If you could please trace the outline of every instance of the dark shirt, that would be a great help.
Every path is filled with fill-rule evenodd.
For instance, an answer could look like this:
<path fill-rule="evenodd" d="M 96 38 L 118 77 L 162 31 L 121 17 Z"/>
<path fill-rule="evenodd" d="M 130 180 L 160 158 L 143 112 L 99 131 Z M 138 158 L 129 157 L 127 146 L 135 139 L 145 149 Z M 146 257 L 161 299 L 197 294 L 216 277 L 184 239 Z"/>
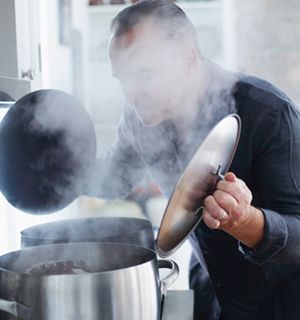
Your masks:
<path fill-rule="evenodd" d="M 257 78 L 241 76 L 235 86 L 234 93 L 237 111 L 242 121 L 242 129 L 240 142 L 230 170 L 245 182 L 253 194 L 253 205 L 261 209 L 265 217 L 264 238 L 253 251 L 222 231 L 209 229 L 203 224 L 199 225 L 195 233 L 201 248 L 222 309 L 223 318 L 232 320 L 239 319 L 300 319 L 300 308 L 292 302 L 300 297 L 300 249 L 299 245 L 300 233 L 300 127 L 299 114 L 292 102 L 281 92 L 269 84 Z"/>
<path fill-rule="evenodd" d="M 146 167 L 167 197 L 170 195 L 177 181 L 191 157 L 207 133 L 218 121 L 231 112 L 237 112 L 242 120 L 241 138 L 230 170 L 246 183 L 253 195 L 253 205 L 261 209 L 265 217 L 264 239 L 252 250 L 222 231 L 209 229 L 204 223 L 200 223 L 191 238 L 194 252 L 191 265 L 190 283 L 195 292 L 195 319 L 211 320 L 219 318 L 221 306 L 223 320 L 281 319 L 300 320 L 300 271 L 300 127 L 299 114 L 296 108 L 286 95 L 270 84 L 258 78 L 230 73 L 211 66 L 208 89 L 204 100 L 199 103 L 199 112 L 191 129 L 191 133 L 187 140 L 181 141 L 171 121 L 166 121 L 155 127 L 143 127 L 131 109 L 125 112 L 119 128 L 119 137 L 108 160 L 98 161 L 102 179 L 106 180 L 105 187 L 99 186 L 99 196 L 111 198 L 128 194 L 133 186 L 140 179 Z M 110 171 L 114 172 L 114 178 L 105 179 Z M 227 78 L 230 86 L 220 86 Z"/>

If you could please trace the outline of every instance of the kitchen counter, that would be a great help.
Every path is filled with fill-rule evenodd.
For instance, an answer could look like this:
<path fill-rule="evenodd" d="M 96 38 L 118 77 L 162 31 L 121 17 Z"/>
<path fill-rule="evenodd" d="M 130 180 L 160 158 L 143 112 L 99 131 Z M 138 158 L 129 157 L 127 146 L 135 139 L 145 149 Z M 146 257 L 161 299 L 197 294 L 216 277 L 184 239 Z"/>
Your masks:
<path fill-rule="evenodd" d="M 9 95 L 14 99 L 17 100 L 19 99 L 26 94 L 30 92 L 30 81 L 21 79 L 12 78 L 6 77 L 1 77 L 0 75 L 0 91 L 5 93 Z"/>

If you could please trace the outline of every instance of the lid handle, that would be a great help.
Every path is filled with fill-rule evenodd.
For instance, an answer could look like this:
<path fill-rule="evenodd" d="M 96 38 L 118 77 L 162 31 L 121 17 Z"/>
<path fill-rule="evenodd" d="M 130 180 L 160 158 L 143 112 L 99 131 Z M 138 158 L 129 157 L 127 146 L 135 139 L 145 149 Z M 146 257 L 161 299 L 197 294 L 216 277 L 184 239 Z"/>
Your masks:
<path fill-rule="evenodd" d="M 220 163 L 215 174 L 216 175 L 218 179 L 217 182 L 220 182 L 218 181 L 224 180 L 224 176 L 221 172 L 222 165 Z M 194 214 L 196 215 L 194 216 L 199 216 L 201 221 L 202 219 L 202 218 L 204 206 L 201 206 L 197 208 Z"/>

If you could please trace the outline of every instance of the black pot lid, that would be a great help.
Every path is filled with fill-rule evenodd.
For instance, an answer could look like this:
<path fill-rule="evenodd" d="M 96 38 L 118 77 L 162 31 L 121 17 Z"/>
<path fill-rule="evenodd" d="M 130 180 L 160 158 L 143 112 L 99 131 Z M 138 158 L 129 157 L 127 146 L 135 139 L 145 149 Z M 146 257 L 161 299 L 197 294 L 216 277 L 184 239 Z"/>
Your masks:
<path fill-rule="evenodd" d="M 209 133 L 197 150 L 178 181 L 170 198 L 163 217 L 157 239 L 157 252 L 162 257 L 166 257 L 174 253 L 197 226 L 202 219 L 202 214 L 203 202 L 206 197 L 214 192 L 217 183 L 228 170 L 234 156 L 239 140 L 241 128 L 241 121 L 238 115 L 232 114 L 219 121 Z"/>
<path fill-rule="evenodd" d="M 96 158 L 96 135 L 92 120 L 89 115 L 76 98 L 62 91 L 50 89 L 45 89 L 32 92 L 22 97 L 10 108 L 1 122 L 0 133 L 0 190 L 10 204 L 22 211 L 37 215 L 53 213 L 64 208 L 82 194 L 85 187 L 86 176 L 88 178 L 90 168 L 93 168 Z"/>

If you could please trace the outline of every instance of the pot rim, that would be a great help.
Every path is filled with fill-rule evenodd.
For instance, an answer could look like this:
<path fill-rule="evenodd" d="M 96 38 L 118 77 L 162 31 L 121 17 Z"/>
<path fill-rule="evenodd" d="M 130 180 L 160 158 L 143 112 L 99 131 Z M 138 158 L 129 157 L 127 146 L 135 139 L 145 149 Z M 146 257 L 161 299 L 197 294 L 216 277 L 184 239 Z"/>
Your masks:
<path fill-rule="evenodd" d="M 43 228 L 49 228 L 57 226 L 61 226 L 62 229 L 69 229 L 68 223 L 80 223 L 96 221 L 108 221 L 108 220 L 112 221 L 137 222 L 143 226 L 153 228 L 152 224 L 149 220 L 140 218 L 120 217 L 115 216 L 113 217 L 96 217 L 76 218 L 66 219 L 55 221 L 34 225 L 22 230 L 20 233 L 21 235 L 21 239 L 29 239 L 36 240 L 40 239 L 44 241 L 60 241 L 66 239 L 63 237 L 57 237 L 57 235 L 47 236 L 52 231 L 42 231 Z M 86 242 L 86 241 L 80 241 L 78 242 Z M 93 241 L 87 241 L 88 243 Z M 42 235 L 45 233 L 45 236 Z"/>
<path fill-rule="evenodd" d="M 0 273 L 3 272 L 8 273 L 12 275 L 17 275 L 21 277 L 39 279 L 48 279 L 64 277 L 72 278 L 73 277 L 80 278 L 103 275 L 110 273 L 124 272 L 124 270 L 129 270 L 133 268 L 141 267 L 153 261 L 157 261 L 157 258 L 155 250 L 148 248 L 136 245 L 118 243 L 108 242 L 73 242 L 69 243 L 62 243 L 31 247 L 27 247 L 22 249 L 13 251 L 0 256 Z M 131 248 L 133 250 L 137 249 L 141 251 L 147 252 L 148 256 L 144 261 L 139 263 L 137 262 L 128 266 L 101 271 L 93 272 L 89 272 L 77 274 L 64 274 L 44 275 L 30 274 L 25 272 L 21 272 L 7 268 L 2 265 L 2 260 L 17 255 L 31 251 L 42 251 L 48 248 L 52 248 L 79 247 L 83 246 L 96 247 L 102 247 L 107 246 L 116 247 Z M 38 258 L 37 261 L 33 262 L 32 264 L 41 262 Z"/>

